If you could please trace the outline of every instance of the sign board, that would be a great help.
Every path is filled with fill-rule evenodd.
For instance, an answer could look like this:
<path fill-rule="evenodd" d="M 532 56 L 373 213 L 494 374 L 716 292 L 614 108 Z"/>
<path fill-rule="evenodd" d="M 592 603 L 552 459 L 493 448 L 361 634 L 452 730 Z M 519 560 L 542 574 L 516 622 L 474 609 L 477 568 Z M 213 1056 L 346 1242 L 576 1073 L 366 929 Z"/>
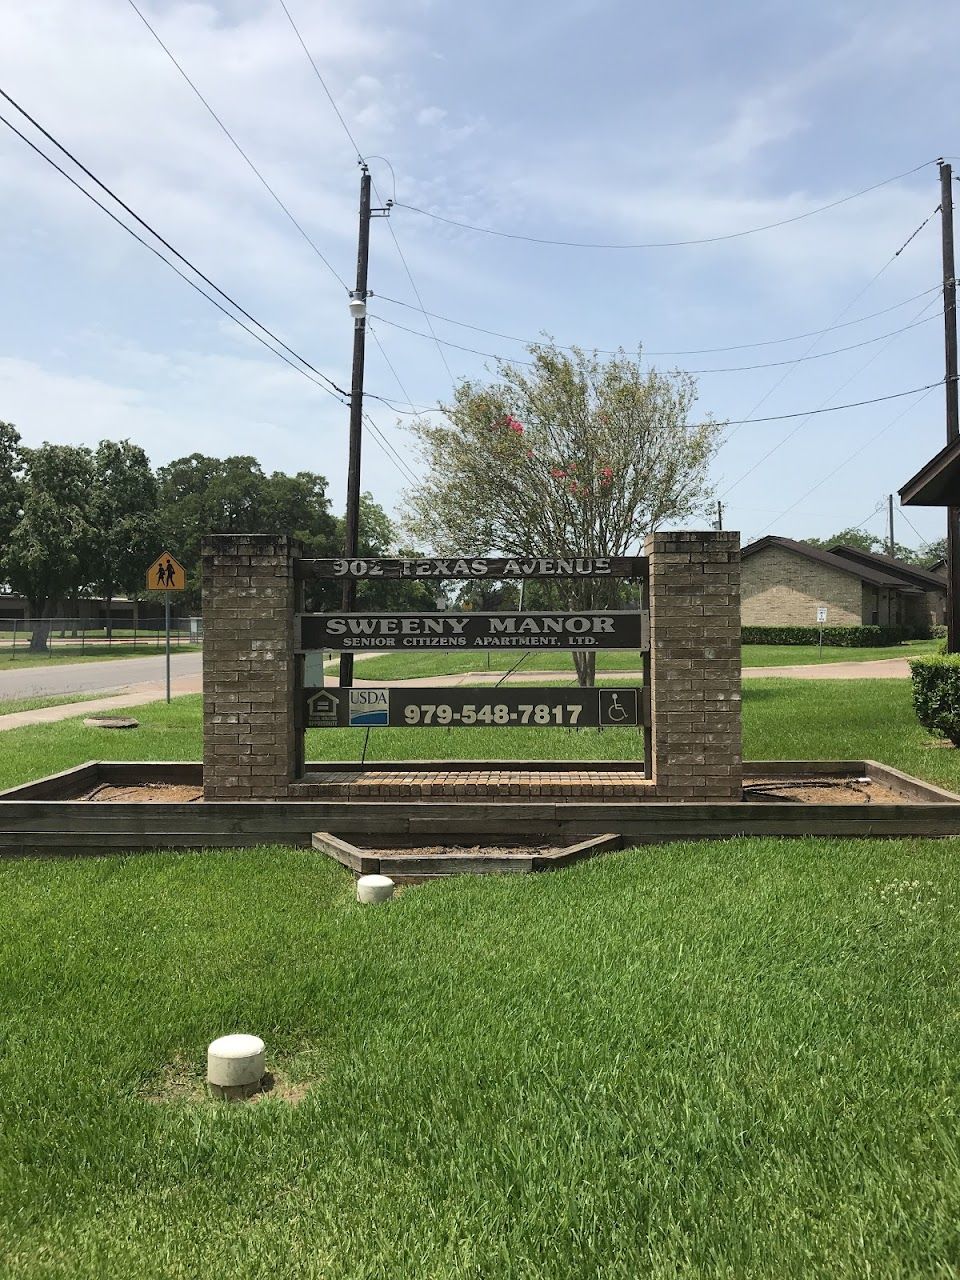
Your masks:
<path fill-rule="evenodd" d="M 147 588 L 152 590 L 173 591 L 180 591 L 185 590 L 186 584 L 185 569 L 169 552 L 164 552 L 152 563 L 147 572 L 146 581 Z"/>
<path fill-rule="evenodd" d="M 646 612 L 610 612 L 394 613 L 342 613 L 298 615 L 296 622 L 297 636 L 296 647 L 302 651 L 325 649 L 339 651 L 441 649 L 454 650 L 483 649 L 634 649 L 647 651 L 649 644 Z"/>
<path fill-rule="evenodd" d="M 541 557 L 525 556 L 495 558 L 459 557 L 416 559 L 365 558 L 355 559 L 306 559 L 297 561 L 297 577 L 319 579 L 357 578 L 463 580 L 482 579 L 497 580 L 523 578 L 630 578 L 643 576 L 646 564 L 646 557 Z"/>
<path fill-rule="evenodd" d="M 642 723 L 640 691 L 636 688 L 611 689 L 551 688 L 416 688 L 381 687 L 356 689 L 305 689 L 305 724 L 309 727 L 451 727 L 474 726 L 505 727 L 541 726 L 578 727 L 636 727 Z"/>
<path fill-rule="evenodd" d="M 824 606 L 817 606 L 817 624 L 823 624 L 827 622 L 828 609 Z"/>

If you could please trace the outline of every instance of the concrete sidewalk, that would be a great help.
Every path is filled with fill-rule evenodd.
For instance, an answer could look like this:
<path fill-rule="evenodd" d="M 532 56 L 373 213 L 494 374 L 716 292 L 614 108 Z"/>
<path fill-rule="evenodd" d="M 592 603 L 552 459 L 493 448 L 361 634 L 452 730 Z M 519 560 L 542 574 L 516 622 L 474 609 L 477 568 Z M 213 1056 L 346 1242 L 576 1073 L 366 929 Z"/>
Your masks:
<path fill-rule="evenodd" d="M 57 722 L 71 718 L 120 710 L 165 699 L 165 686 L 149 682 L 143 684 L 130 686 L 124 692 L 107 697 L 0 715 L 0 732 L 25 726 Z M 176 696 L 201 692 L 203 678 L 198 674 L 171 680 L 171 695 Z"/>

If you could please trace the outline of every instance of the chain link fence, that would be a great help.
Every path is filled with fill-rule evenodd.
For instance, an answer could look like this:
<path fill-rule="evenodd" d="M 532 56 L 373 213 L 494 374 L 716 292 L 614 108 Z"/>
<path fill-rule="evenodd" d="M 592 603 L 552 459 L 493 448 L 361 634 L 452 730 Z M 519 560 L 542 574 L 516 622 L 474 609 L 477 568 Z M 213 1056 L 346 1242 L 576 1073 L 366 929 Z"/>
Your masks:
<path fill-rule="evenodd" d="M 151 618 L 133 623 L 115 623 L 108 629 L 103 619 L 54 617 L 42 619 L 18 618 L 0 618 L 0 655 L 14 661 L 19 656 L 97 656 L 119 656 L 125 652 L 145 654 L 162 651 L 165 646 L 164 618 Z M 202 645 L 203 636 L 202 618 L 190 617 L 171 622 L 171 649 L 178 650 Z"/>

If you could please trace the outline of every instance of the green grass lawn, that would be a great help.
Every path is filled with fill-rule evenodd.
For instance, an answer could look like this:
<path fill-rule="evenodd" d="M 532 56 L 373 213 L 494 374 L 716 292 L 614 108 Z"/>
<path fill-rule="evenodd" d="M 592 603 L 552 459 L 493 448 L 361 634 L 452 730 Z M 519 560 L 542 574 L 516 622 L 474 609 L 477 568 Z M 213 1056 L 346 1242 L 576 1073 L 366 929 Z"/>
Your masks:
<path fill-rule="evenodd" d="M 354 664 L 357 679 L 374 680 L 391 680 L 490 671 L 507 671 L 517 663 L 520 654 L 471 652 L 451 654 L 425 651 L 418 653 L 391 654 L 363 659 Z M 936 652 L 941 641 L 912 641 L 895 646 L 858 649 L 824 646 L 821 660 L 817 646 L 745 645 L 742 650 L 742 666 L 749 667 L 793 665 L 807 665 L 819 662 L 860 661 L 894 658 L 910 658 Z M 571 654 L 530 651 L 518 671 L 569 671 L 573 679 L 573 663 Z M 597 653 L 597 670 L 601 672 L 641 671 L 642 655 L 634 651 L 611 651 Z M 335 661 L 327 664 L 325 669 L 333 675 L 337 672 L 339 663 Z"/>
<path fill-rule="evenodd" d="M 348 875 L 309 852 L 280 849 L 0 865 L 0 1009 L 6 1063 L 0 1105 L 0 1238 L 5 1276 L 110 1280 L 211 1276 L 335 1280 L 605 1277 L 950 1277 L 960 1266 L 960 872 L 957 842 L 742 841 L 645 848 L 542 876 L 450 881 L 408 891 L 386 908 L 358 908 Z M 168 1087 L 201 1076 L 207 1041 L 239 1027 L 263 1034 L 273 1070 L 310 1089 L 298 1107 L 277 1099 L 232 1109 Z"/>
<path fill-rule="evenodd" d="M 960 840 L 851 841 L 840 839 L 701 842 L 629 851 L 542 876 L 451 880 L 410 889 L 385 908 L 359 908 L 347 873 L 309 851 L 269 849 L 0 863 L 0 1274 L 22 1280 L 189 1280 L 202 1275 L 288 1280 L 637 1280 L 648 1277 L 945 1277 L 960 1275 Z M 960 752 L 933 747 L 914 719 L 907 681 L 803 682 L 776 679 L 745 684 L 745 749 L 747 757 L 873 757 L 960 789 Z M 135 708 L 142 728 L 123 736 L 84 728 L 79 719 L 0 734 L 0 786 L 93 758 L 200 758 L 199 697 Z M 634 756 L 639 736 L 610 730 L 375 730 L 367 757 Z M 232 1107 L 203 1101 L 198 1089 L 209 1039 L 240 1028 L 265 1036 L 270 1067 L 303 1098 Z M 310 731 L 312 758 L 358 758 L 362 732 Z"/>
<path fill-rule="evenodd" d="M 960 751 L 936 747 L 914 717 L 909 681 L 796 681 L 776 678 L 744 682 L 744 752 L 747 759 L 875 758 L 960 792 Z M 121 734 L 83 726 L 82 715 L 58 723 L 11 730 L 0 735 L 0 787 L 7 787 L 93 759 L 199 760 L 202 755 L 199 694 L 134 707 L 131 712 L 140 722 L 139 729 Z M 370 733 L 367 760 L 426 759 L 639 759 L 642 754 L 642 736 L 635 730 L 568 730 L 552 728 L 375 729 Z M 363 748 L 364 730 L 309 730 L 307 737 L 308 759 L 359 760 Z"/>
<path fill-rule="evenodd" d="M 151 656 L 165 652 L 162 637 L 159 645 L 141 640 L 136 644 L 86 644 L 82 649 L 79 642 L 59 642 L 54 639 L 51 651 L 46 654 L 31 654 L 25 645 L 14 650 L 6 646 L 0 650 L 0 670 L 12 670 L 36 666 L 44 666 Z M 171 645 L 173 653 L 199 652 L 199 645 Z"/>
<path fill-rule="evenodd" d="M 16 698 L 4 699 L 0 696 L 0 716 L 14 713 L 64 705 L 87 702 L 112 696 L 109 692 L 100 690 L 88 692 L 27 698 Z"/>

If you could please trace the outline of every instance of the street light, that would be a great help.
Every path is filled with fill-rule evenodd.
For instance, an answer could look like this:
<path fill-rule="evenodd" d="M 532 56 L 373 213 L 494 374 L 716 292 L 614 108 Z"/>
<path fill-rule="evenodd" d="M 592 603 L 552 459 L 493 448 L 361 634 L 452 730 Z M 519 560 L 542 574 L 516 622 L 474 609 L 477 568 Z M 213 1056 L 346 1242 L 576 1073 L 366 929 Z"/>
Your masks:
<path fill-rule="evenodd" d="M 354 320 L 361 320 L 365 318 L 366 314 L 366 299 L 364 295 L 354 290 L 350 296 L 348 307 L 351 315 Z"/>

